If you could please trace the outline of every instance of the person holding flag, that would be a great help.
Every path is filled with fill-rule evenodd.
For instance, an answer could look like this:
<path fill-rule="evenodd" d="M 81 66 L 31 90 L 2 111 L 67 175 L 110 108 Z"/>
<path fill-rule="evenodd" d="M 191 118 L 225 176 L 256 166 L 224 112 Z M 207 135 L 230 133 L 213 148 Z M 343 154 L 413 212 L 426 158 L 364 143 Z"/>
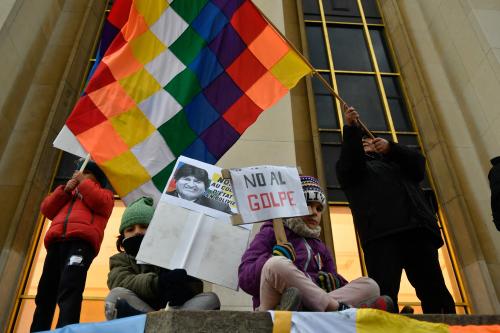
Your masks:
<path fill-rule="evenodd" d="M 353 216 L 355 226 L 361 242 L 368 274 L 379 284 L 382 292 L 387 294 L 397 303 L 401 276 L 403 268 L 409 280 L 422 304 L 423 313 L 455 313 L 455 305 L 452 297 L 446 286 L 438 258 L 438 249 L 443 243 L 435 213 L 430 207 L 419 185 L 425 175 L 425 157 L 418 152 L 403 145 L 380 138 L 363 137 L 364 132 L 360 125 L 358 112 L 352 107 L 345 106 L 345 125 L 343 129 L 343 140 L 341 154 L 336 166 L 338 179 L 348 199 Z"/>
<path fill-rule="evenodd" d="M 105 228 L 110 217 L 114 206 L 113 193 L 105 187 L 108 181 L 100 168 L 92 161 L 88 162 L 83 171 L 78 171 L 85 161 L 80 159 L 72 178 L 64 185 L 59 186 L 43 200 L 40 212 L 52 221 L 44 240 L 47 253 L 44 263 L 43 270 L 38 286 L 35 302 L 36 306 L 30 331 L 42 331 L 50 329 L 57 303 L 59 307 L 59 315 L 57 327 L 61 327 L 79 322 L 82 298 L 88 270 L 93 260 L 98 253 L 103 239 Z"/>
<path fill-rule="evenodd" d="M 319 238 L 321 230 L 320 224 L 323 210 L 327 205 L 326 199 L 317 179 L 309 176 L 301 176 L 301 181 L 306 201 L 312 213 L 311 215 L 284 219 L 284 225 L 288 242 L 284 244 L 276 244 L 273 224 L 270 220 L 263 225 L 243 256 L 239 269 L 239 285 L 246 292 L 252 295 L 254 308 L 264 312 L 271 309 L 295 311 L 302 309 L 313 311 L 338 311 L 354 307 L 372 307 L 392 312 L 392 300 L 386 296 L 380 296 L 378 284 L 372 279 L 367 277 L 361 277 L 349 283 L 336 270 L 333 258 L 326 246 Z"/>
<path fill-rule="evenodd" d="M 497 230 L 500 231 L 500 155 L 491 159 L 492 166 L 488 174 L 488 178 L 491 192 L 491 208 L 493 220 Z"/>

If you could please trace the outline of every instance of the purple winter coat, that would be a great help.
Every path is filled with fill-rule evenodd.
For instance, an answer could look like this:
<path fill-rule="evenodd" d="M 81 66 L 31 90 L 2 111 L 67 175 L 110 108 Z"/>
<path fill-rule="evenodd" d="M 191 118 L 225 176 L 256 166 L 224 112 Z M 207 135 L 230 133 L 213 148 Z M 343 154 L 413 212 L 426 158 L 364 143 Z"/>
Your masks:
<path fill-rule="evenodd" d="M 253 296 L 253 304 L 255 310 L 260 304 L 260 281 L 262 268 L 267 260 L 272 257 L 272 248 L 276 243 L 272 221 L 265 222 L 244 254 L 238 271 L 239 281 L 239 287 L 249 294 Z M 348 282 L 336 272 L 333 259 L 325 244 L 318 239 L 301 237 L 285 226 L 285 230 L 288 241 L 293 244 L 296 254 L 295 265 L 303 272 L 304 272 L 317 284 L 317 273 L 320 269 L 314 256 L 319 253 L 323 264 L 322 271 L 329 272 L 338 277 L 341 281 L 342 286 Z M 307 242 L 312 250 L 312 254 L 309 260 L 305 242 Z"/>

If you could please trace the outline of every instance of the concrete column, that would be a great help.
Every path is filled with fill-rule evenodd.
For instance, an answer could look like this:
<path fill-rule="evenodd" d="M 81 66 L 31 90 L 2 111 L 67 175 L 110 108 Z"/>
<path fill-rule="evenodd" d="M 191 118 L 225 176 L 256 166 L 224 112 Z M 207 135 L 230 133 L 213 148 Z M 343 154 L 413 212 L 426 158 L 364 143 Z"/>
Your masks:
<path fill-rule="evenodd" d="M 38 214 L 40 201 L 49 192 L 48 188 L 59 152 L 52 147 L 52 142 L 74 104 L 80 89 L 80 85 L 104 11 L 105 0 L 0 0 L 0 53 L 2 57 L 0 64 L 0 274 L 0 329 L 6 329 L 7 320 L 13 306 L 27 253 L 31 244 Z"/>

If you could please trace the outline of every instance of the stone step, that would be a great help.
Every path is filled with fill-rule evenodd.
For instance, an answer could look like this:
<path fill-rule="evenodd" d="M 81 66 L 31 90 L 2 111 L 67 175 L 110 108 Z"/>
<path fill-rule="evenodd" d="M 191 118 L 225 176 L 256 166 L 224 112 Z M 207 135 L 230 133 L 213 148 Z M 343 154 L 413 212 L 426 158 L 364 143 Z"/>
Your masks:
<path fill-rule="evenodd" d="M 198 333 L 204 332 L 209 333 L 237 332 L 242 333 L 272 333 L 273 324 L 269 313 L 265 312 L 218 311 L 172 311 L 161 311 L 149 313 L 147 317 L 145 333 L 155 332 Z M 430 315 L 404 315 L 411 318 L 424 321 L 443 323 L 450 325 L 489 325 L 500 324 L 500 315 L 445 315 L 434 314 Z"/>
<path fill-rule="evenodd" d="M 406 316 L 414 319 L 431 322 L 440 323 L 444 323 L 448 325 L 500 325 L 500 315 L 465 315 L 443 314 L 427 314 L 409 315 L 409 314 L 404 316 Z"/>

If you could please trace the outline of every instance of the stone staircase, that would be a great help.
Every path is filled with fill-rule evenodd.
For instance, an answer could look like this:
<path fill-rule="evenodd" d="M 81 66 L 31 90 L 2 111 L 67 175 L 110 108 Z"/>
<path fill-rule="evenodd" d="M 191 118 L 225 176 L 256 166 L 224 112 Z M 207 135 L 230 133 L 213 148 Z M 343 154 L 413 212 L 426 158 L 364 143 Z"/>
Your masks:
<path fill-rule="evenodd" d="M 271 317 L 267 312 L 214 311 L 159 311 L 150 313 L 147 316 L 146 327 L 145 332 L 165 332 L 188 333 L 198 332 L 215 333 L 231 332 L 246 333 L 272 333 L 273 325 Z M 411 318 L 424 321 L 443 323 L 450 325 L 500 325 L 500 315 L 444 315 L 434 314 L 432 315 L 404 315 Z"/>

